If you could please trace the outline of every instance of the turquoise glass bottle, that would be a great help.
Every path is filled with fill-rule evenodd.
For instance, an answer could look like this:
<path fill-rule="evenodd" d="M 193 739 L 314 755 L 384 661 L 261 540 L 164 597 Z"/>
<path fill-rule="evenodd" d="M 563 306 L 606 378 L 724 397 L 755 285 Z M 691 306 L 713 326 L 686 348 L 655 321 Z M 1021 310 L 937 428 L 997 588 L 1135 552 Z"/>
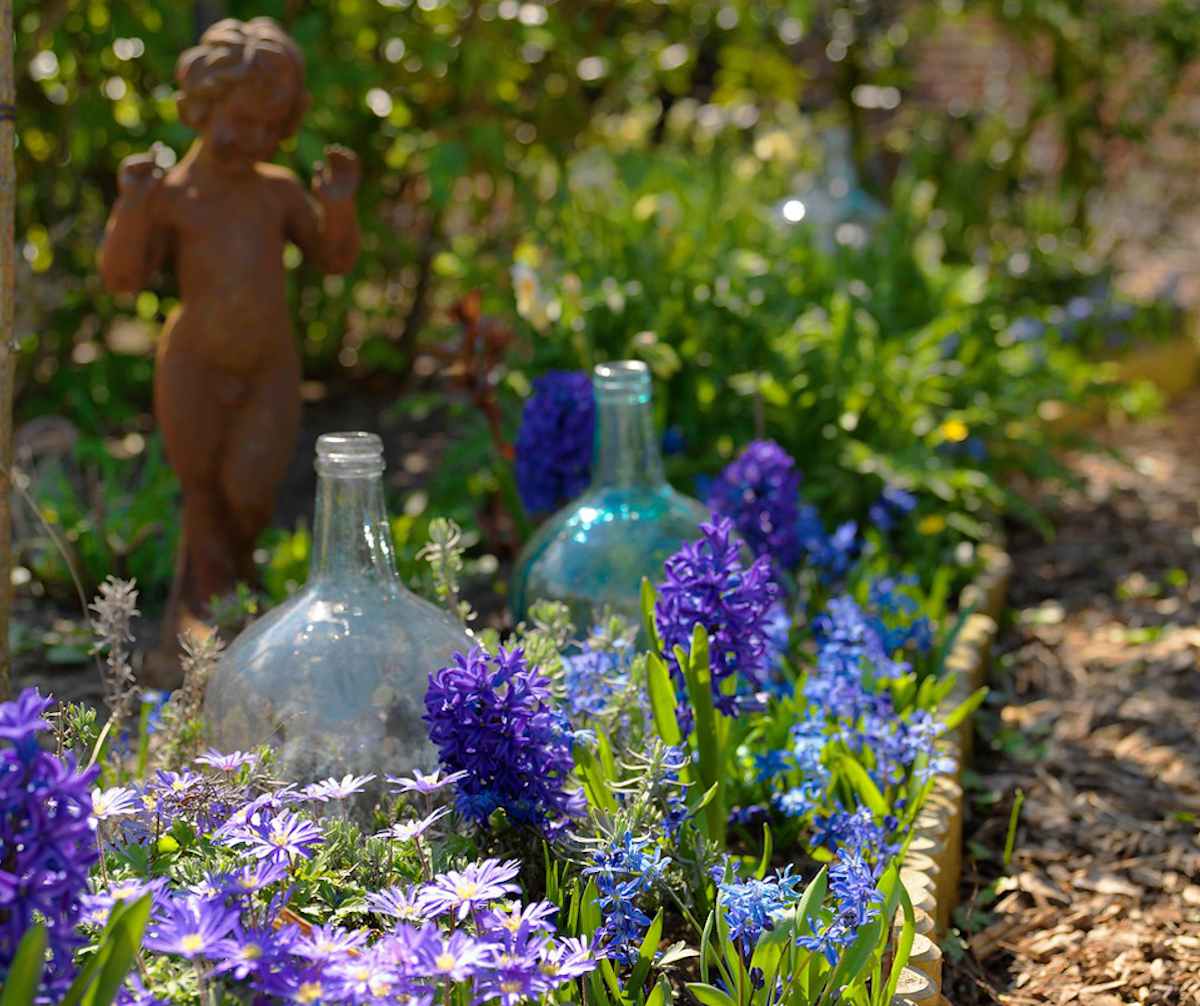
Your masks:
<path fill-rule="evenodd" d="M 596 435 L 591 486 L 580 496 L 546 521 L 531 538 L 519 556 L 512 584 L 512 610 L 516 619 L 524 618 L 531 604 L 542 599 L 566 603 L 577 631 L 583 635 L 606 610 L 623 616 L 640 626 L 640 591 L 642 578 L 661 581 L 664 561 L 686 541 L 700 538 L 699 524 L 709 519 L 709 511 L 698 501 L 678 493 L 666 482 L 652 412 L 651 383 L 648 367 L 639 361 L 620 361 L 597 365 L 593 377 L 596 413 Z"/>
<path fill-rule="evenodd" d="M 409 592 L 399 579 L 384 502 L 382 442 L 371 433 L 342 433 L 320 436 L 317 446 L 318 491 L 309 581 L 301 591 L 248 627 L 225 652 L 207 688 L 205 717 L 211 743 L 222 751 L 249 750 L 266 743 L 275 748 L 277 773 L 292 782 L 306 783 L 345 773 L 375 774 L 380 786 L 385 775 L 435 767 L 437 759 L 422 718 L 429 673 L 450 663 L 454 651 L 468 652 L 473 643 L 458 619 Z"/>

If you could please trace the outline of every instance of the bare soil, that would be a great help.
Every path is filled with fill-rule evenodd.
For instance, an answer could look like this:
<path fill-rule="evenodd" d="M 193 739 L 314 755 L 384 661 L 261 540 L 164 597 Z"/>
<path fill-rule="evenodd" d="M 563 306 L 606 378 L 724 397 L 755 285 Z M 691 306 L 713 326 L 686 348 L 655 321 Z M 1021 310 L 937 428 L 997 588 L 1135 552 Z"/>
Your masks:
<path fill-rule="evenodd" d="M 1057 531 L 1051 541 L 1020 527 L 1009 534 L 1014 563 L 1010 621 L 1001 634 L 993 670 L 993 697 L 980 717 L 967 836 L 969 851 L 958 921 L 966 946 L 949 946 L 946 996 L 952 1004 L 1200 1004 L 1200 580 L 1200 395 L 1197 391 L 1160 420 L 1104 432 L 1101 445 L 1114 451 L 1070 458 L 1080 486 L 1043 499 Z M 1009 868 L 1002 857 L 1017 790 L 1025 794 Z"/>

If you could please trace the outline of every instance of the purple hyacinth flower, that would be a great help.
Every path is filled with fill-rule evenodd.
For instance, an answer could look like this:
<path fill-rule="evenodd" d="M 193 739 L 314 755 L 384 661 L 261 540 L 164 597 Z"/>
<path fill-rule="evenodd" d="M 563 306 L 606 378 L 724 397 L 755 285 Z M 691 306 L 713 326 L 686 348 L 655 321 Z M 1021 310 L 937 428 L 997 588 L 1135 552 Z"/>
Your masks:
<path fill-rule="evenodd" d="M 800 475 L 793 458 L 774 441 L 767 440 L 750 443 L 738 458 L 726 467 L 708 489 L 707 502 L 713 512 L 732 520 L 738 533 L 756 556 L 767 556 L 780 570 L 790 570 L 800 561 L 802 550 L 798 524 Z"/>
<path fill-rule="evenodd" d="M 658 586 L 655 619 L 664 648 L 664 656 L 677 676 L 681 673 L 673 651 L 676 646 L 689 650 L 695 625 L 702 625 L 708 632 L 714 699 L 718 707 L 729 716 L 737 710 L 736 700 L 721 688 L 723 681 L 737 673 L 741 691 L 757 691 L 767 683 L 770 667 L 767 627 L 778 592 L 767 557 L 760 557 L 748 568 L 743 567 L 737 542 L 732 538 L 733 523 L 726 518 L 716 517 L 713 522 L 700 525 L 701 540 L 687 544 L 665 561 L 665 580 Z"/>
<path fill-rule="evenodd" d="M 590 378 L 582 372 L 552 371 L 534 380 L 534 392 L 524 405 L 521 424 L 516 443 L 516 476 L 519 492 L 526 509 L 535 513 L 549 512 L 582 492 L 590 480 L 595 424 L 595 407 Z"/>

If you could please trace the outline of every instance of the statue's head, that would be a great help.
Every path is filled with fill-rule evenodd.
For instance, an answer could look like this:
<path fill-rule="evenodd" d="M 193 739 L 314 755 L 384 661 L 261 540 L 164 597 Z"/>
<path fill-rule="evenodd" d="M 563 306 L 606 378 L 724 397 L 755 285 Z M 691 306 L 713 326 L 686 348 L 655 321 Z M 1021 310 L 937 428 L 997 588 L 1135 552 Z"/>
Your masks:
<path fill-rule="evenodd" d="M 204 32 L 198 45 L 183 52 L 178 61 L 175 76 L 180 88 L 178 103 L 181 121 L 200 132 L 219 162 L 235 169 L 273 158 L 280 142 L 296 132 L 310 101 L 304 86 L 304 58 L 297 44 L 273 19 L 262 17 L 244 22 L 234 19 L 222 19 Z"/>

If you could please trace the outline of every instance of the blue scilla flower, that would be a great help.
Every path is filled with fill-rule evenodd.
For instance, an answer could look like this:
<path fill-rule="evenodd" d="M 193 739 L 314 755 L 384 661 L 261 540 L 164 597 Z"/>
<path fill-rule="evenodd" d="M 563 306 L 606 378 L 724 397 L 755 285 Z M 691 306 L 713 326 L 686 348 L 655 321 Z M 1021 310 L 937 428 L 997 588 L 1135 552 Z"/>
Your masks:
<path fill-rule="evenodd" d="M 785 750 L 769 750 L 754 755 L 757 780 L 761 782 L 769 781 L 790 771 L 796 767 L 796 763 L 791 753 Z"/>
<path fill-rule="evenodd" d="M 585 645 L 580 652 L 563 655 L 563 680 L 566 710 L 573 724 L 583 723 L 602 715 L 608 710 L 615 694 L 620 693 L 628 683 L 627 662 L 622 655 L 612 650 L 601 650 Z"/>
<path fill-rule="evenodd" d="M 425 701 L 430 740 L 437 747 L 442 768 L 449 773 L 466 773 L 458 781 L 458 810 L 469 819 L 484 822 L 491 810 L 501 806 L 514 821 L 534 826 L 551 835 L 584 810 L 583 796 L 570 782 L 574 764 L 572 749 L 573 735 L 567 718 L 554 707 L 548 676 L 526 665 L 522 649 L 499 649 L 493 657 L 477 646 L 468 654 L 455 653 L 453 664 L 431 673 Z"/>
<path fill-rule="evenodd" d="M 872 524 L 885 533 L 897 526 L 901 520 L 915 509 L 918 501 L 914 495 L 897 486 L 886 486 L 880 497 L 869 509 L 869 518 Z"/>
<path fill-rule="evenodd" d="M 848 850 L 875 863 L 882 863 L 899 849 L 888 841 L 890 832 L 895 825 L 894 819 L 879 823 L 867 808 L 859 808 L 853 812 L 839 811 L 815 817 L 813 823 L 813 843 L 835 852 Z"/>
<path fill-rule="evenodd" d="M 680 773 L 689 760 L 689 753 L 683 746 L 664 746 L 664 755 L 661 765 L 661 778 L 646 780 L 651 784 L 664 791 L 664 830 L 669 839 L 674 840 L 680 828 L 690 813 L 686 800 L 687 785 L 680 782 Z"/>
<path fill-rule="evenodd" d="M 1012 323 L 1005 332 L 1005 341 L 1011 343 L 1030 342 L 1038 339 L 1045 333 L 1045 325 L 1037 319 L 1030 317 L 1021 317 Z"/>
<path fill-rule="evenodd" d="M 594 877 L 598 895 L 598 903 L 604 918 L 599 934 L 610 956 L 627 966 L 637 959 L 639 946 L 652 920 L 637 903 L 659 883 L 670 861 L 648 838 L 633 836 L 631 831 L 626 832 L 595 853 L 592 865 L 584 869 L 584 874 Z"/>
<path fill-rule="evenodd" d="M 909 646 L 919 653 L 927 652 L 932 644 L 932 625 L 926 617 L 915 617 L 918 607 L 916 600 L 905 590 L 917 584 L 914 576 L 879 577 L 869 586 L 869 602 L 873 612 L 869 622 L 880 639 L 884 650 L 890 653 Z"/>
<path fill-rule="evenodd" d="M 841 524 L 832 535 L 828 534 L 816 508 L 808 504 L 800 506 L 798 521 L 798 534 L 805 554 L 810 565 L 817 570 L 823 582 L 829 583 L 838 580 L 848 569 L 859 547 L 857 522 L 849 521 Z"/>
<path fill-rule="evenodd" d="M 766 819 L 770 808 L 763 804 L 750 804 L 750 805 L 734 807 L 728 813 L 727 820 L 730 825 L 750 825 Z"/>
<path fill-rule="evenodd" d="M 882 897 L 876 886 L 876 872 L 860 852 L 854 849 L 843 849 L 836 864 L 831 868 L 829 876 L 829 888 L 837 900 L 839 915 L 846 924 L 857 929 L 874 919 L 878 914 L 878 905 L 882 902 Z"/>
<path fill-rule="evenodd" d="M 732 519 L 738 533 L 756 556 L 767 556 L 781 570 L 794 568 L 801 558 L 802 548 L 799 531 L 799 490 L 801 477 L 793 458 L 774 441 L 764 440 L 750 443 L 739 457 L 725 468 L 709 488 L 707 501 L 712 512 Z"/>
<path fill-rule="evenodd" d="M 791 907 L 799 899 L 802 877 L 790 874 L 790 867 L 771 878 L 718 884 L 724 916 L 732 940 L 739 944 L 745 956 L 749 958 L 762 934 L 773 928 L 775 915 Z"/>
<path fill-rule="evenodd" d="M 846 849 L 829 872 L 829 888 L 835 899 L 834 915 L 825 926 L 817 928 L 811 916 L 808 921 L 812 931 L 797 938 L 797 945 L 823 954 L 830 965 L 835 965 L 842 951 L 855 941 L 861 927 L 878 917 L 882 897 L 876 885 L 875 872 L 859 853 Z"/>
<path fill-rule="evenodd" d="M 777 795 L 774 799 L 775 806 L 786 816 L 793 817 L 802 817 L 815 809 L 819 806 L 823 793 L 822 788 L 807 780 L 800 785 Z"/>
<path fill-rule="evenodd" d="M 655 619 L 664 648 L 664 656 L 677 675 L 681 672 L 673 652 L 675 645 L 688 651 L 695 625 L 703 625 L 709 636 L 714 702 L 727 715 L 734 715 L 739 707 L 737 699 L 721 690 L 721 682 L 738 673 L 741 691 L 762 689 L 767 679 L 769 667 L 766 624 L 778 594 L 767 557 L 758 557 L 748 569 L 743 565 L 730 520 L 716 516 L 712 522 L 700 525 L 701 540 L 687 544 L 665 561 L 665 580 L 658 586 Z"/>
<path fill-rule="evenodd" d="M 526 509 L 535 513 L 550 512 L 582 492 L 590 480 L 595 426 L 595 409 L 591 381 L 583 372 L 551 371 L 535 380 L 533 393 L 525 403 L 516 444 L 516 476 L 519 493 Z"/>

